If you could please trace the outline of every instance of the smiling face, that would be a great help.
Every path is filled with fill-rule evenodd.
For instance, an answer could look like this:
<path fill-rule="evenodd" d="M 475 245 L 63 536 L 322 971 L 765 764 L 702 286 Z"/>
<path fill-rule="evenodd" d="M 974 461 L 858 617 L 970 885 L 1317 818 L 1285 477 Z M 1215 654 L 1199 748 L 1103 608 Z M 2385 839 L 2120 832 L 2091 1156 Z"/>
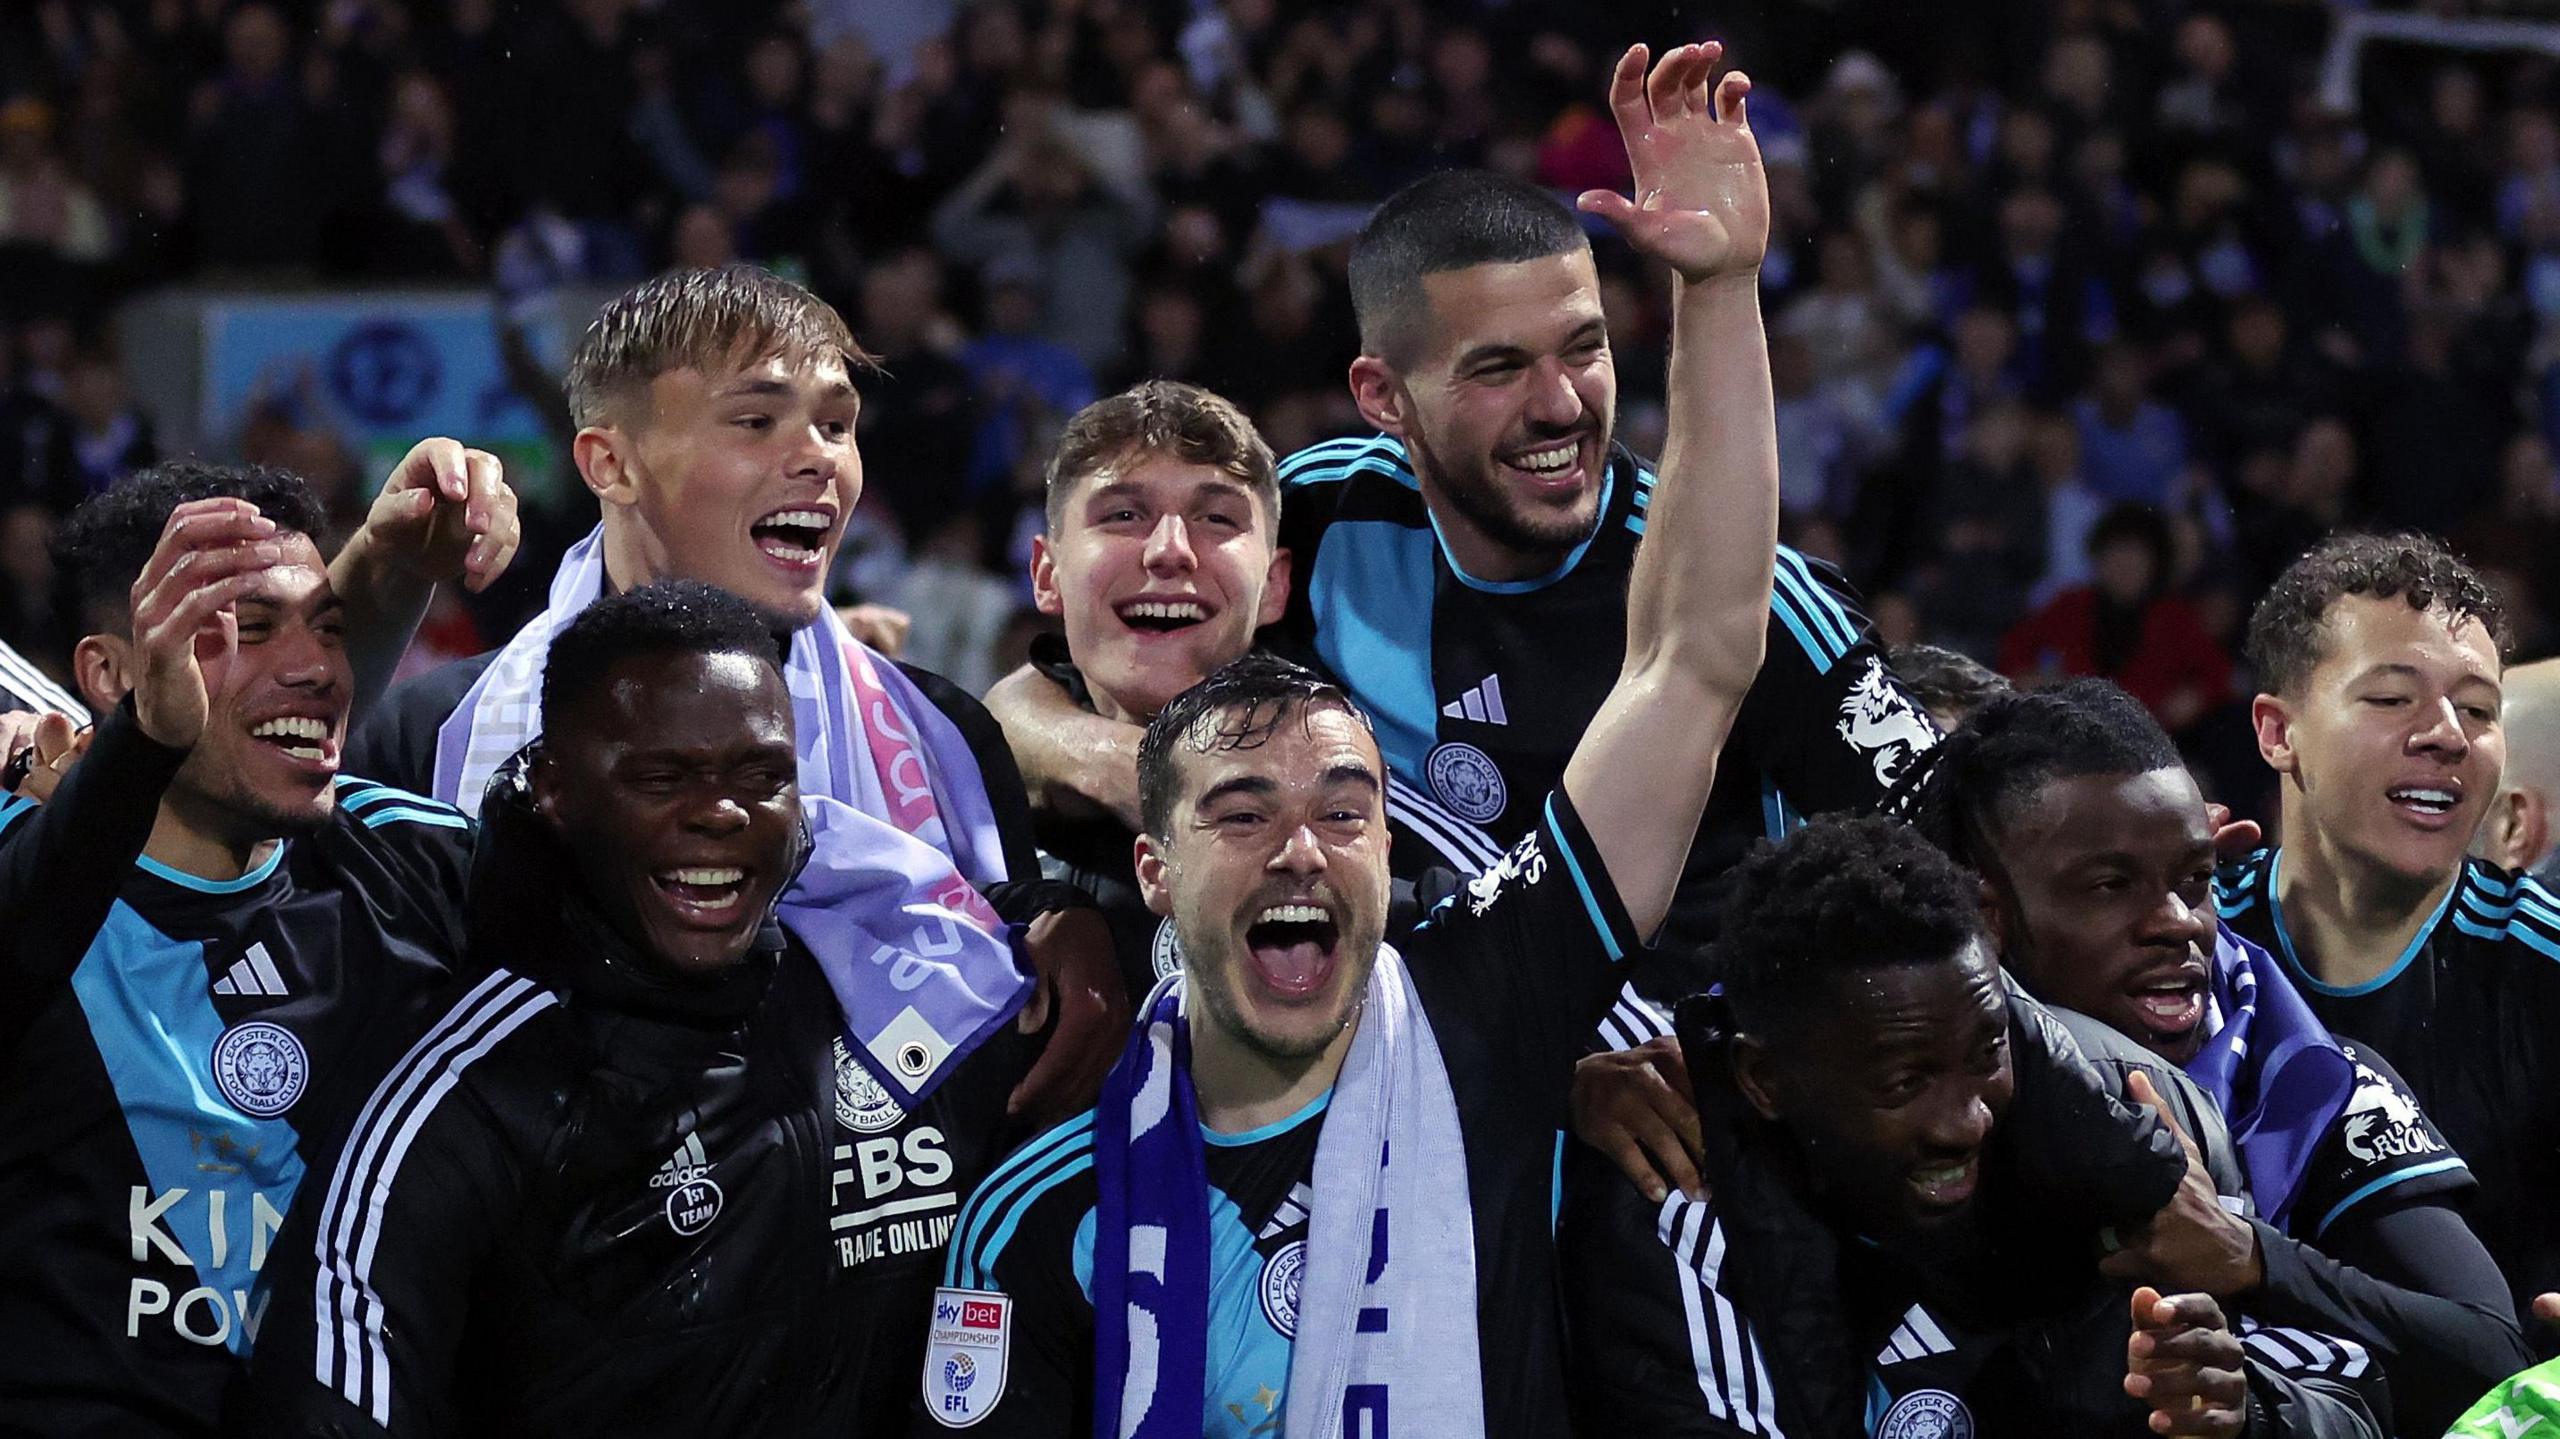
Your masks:
<path fill-rule="evenodd" d="M 1353 370 L 1365 413 L 1405 441 L 1436 519 L 1453 544 L 1498 552 L 1509 562 L 1489 567 L 1519 572 L 1484 576 L 1507 579 L 1543 568 L 1594 530 L 1614 414 L 1615 377 L 1594 262 L 1586 247 L 1532 260 L 1475 265 L 1424 276 L 1428 316 L 1412 365 L 1401 368 L 1367 356 Z"/>
<path fill-rule="evenodd" d="M 1178 694 L 1250 648 L 1256 628 L 1279 620 L 1288 598 L 1288 559 L 1274 548 L 1275 518 L 1264 501 L 1225 470 L 1159 453 L 1141 453 L 1099 468 L 1064 497 L 1049 534 L 1035 539 L 1031 578 L 1039 611 L 1063 617 L 1069 648 L 1099 711 L 1108 717 L 1143 723 Z"/>
<path fill-rule="evenodd" d="M 2210 891 L 2215 856 L 2212 830 L 2202 794 L 2185 768 L 2168 768 L 2140 774 L 2067 776 L 2003 805 L 1991 843 L 1998 872 L 1993 878 L 2004 963 L 2041 1000 L 2095 1017 L 2179 1066 L 2191 1061 L 2204 1041 L 2211 948 L 2218 928 Z"/>
<path fill-rule="evenodd" d="M 772 661 L 734 653 L 665 653 L 634 656 L 612 666 L 604 682 L 566 715 L 552 716 L 533 782 L 536 806 L 571 853 L 588 894 L 610 925 L 664 972 L 680 976 L 713 973 L 741 960 L 789 875 L 800 824 L 796 761 L 787 691 Z"/>
<path fill-rule="evenodd" d="M 2289 695 L 2259 695 L 2254 708 L 2261 754 L 2284 779 L 2283 809 L 2288 845 L 2316 844 L 2329 854 L 2402 884 L 2427 887 L 2447 881 L 2457 868 L 2499 785 L 2505 762 L 2501 660 L 2488 630 L 2474 617 L 2454 623 L 2443 609 L 2415 610 L 2402 598 L 2346 595 L 2331 605 L 2322 622 L 2322 656 Z"/>
<path fill-rule="evenodd" d="M 1186 739 L 1176 759 L 1181 789 L 1163 833 L 1137 839 L 1137 873 L 1151 910 L 1174 919 L 1193 993 L 1218 1031 L 1267 1059 L 1313 1060 L 1349 1037 L 1381 939 L 1388 891 L 1388 835 L 1383 803 L 1383 762 L 1367 728 L 1340 705 L 1321 703 L 1296 709 L 1249 747 L 1200 752 Z M 1204 725 L 1234 719 L 1233 712 L 1213 712 Z"/>
<path fill-rule="evenodd" d="M 770 612 L 806 625 L 820 615 L 828 566 L 861 490 L 862 470 L 853 434 L 860 403 L 841 360 L 772 356 L 717 373 L 686 367 L 658 374 L 611 426 L 590 426 L 578 436 L 580 470 L 604 502 L 608 569 L 617 588 L 629 589 L 664 578 L 696 579 L 727 590 Z"/>
<path fill-rule="evenodd" d="M 286 560 L 260 574 L 236 603 L 237 649 L 225 659 L 220 632 L 208 625 L 195 642 L 211 699 L 206 729 L 171 784 L 171 801 L 208 831 L 250 841 L 312 829 L 329 817 L 351 699 L 352 675 L 345 647 L 343 610 L 315 545 L 303 534 L 279 533 Z"/>
<path fill-rule="evenodd" d="M 1827 1207 L 1867 1237 L 1881 1241 L 1925 1233 L 1962 1215 L 1978 1190 L 1985 1146 L 2014 1093 L 2005 1004 L 1993 960 L 1976 938 L 1942 962 L 1863 967 L 1833 981 L 1823 1022 L 1803 1024 L 1779 1054 L 1752 1040 L 1737 1047 L 1737 1063 L 1753 1103 L 1793 1135 Z"/>

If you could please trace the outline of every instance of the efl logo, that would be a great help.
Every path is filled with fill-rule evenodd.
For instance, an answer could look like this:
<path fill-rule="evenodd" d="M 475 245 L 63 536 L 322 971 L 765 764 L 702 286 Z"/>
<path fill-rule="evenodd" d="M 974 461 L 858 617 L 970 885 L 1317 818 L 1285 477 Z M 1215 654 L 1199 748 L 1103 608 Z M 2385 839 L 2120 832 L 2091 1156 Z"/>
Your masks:
<path fill-rule="evenodd" d="M 936 1290 L 933 1327 L 929 1330 L 923 1389 L 926 1411 L 944 1428 L 967 1428 L 985 1420 L 1004 1395 L 1009 1364 L 1011 1299 L 997 1292 L 943 1287 Z"/>

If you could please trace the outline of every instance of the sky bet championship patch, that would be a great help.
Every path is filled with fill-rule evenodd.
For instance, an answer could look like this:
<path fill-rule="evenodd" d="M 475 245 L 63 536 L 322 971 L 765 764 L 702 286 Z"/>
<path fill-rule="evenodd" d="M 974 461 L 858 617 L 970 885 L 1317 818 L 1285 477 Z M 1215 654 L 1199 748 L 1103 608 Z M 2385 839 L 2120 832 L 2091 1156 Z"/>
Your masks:
<path fill-rule="evenodd" d="M 963 1429 L 985 1419 L 1004 1393 L 1010 1343 L 1011 1297 L 997 1292 L 941 1287 L 936 1292 L 923 1383 L 925 1404 L 934 1419 L 946 1427 Z"/>

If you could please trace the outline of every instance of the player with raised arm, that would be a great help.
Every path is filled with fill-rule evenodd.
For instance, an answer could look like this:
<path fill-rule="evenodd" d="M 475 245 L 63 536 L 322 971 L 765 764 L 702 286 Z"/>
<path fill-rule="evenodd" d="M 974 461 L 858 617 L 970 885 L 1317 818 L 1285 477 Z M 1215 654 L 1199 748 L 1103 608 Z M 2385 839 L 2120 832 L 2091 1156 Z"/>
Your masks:
<path fill-rule="evenodd" d="M 1420 178 L 1381 204 L 1353 247 L 1349 276 L 1362 347 L 1347 371 L 1351 395 L 1374 435 L 1318 443 L 1282 460 L 1279 546 L 1291 559 L 1288 608 L 1266 637 L 1338 678 L 1378 724 L 1401 826 L 1419 843 L 1398 846 L 1397 873 L 1411 878 L 1436 865 L 1469 874 L 1527 831 L 1617 675 L 1629 573 L 1648 530 L 1654 487 L 1677 457 L 1649 464 L 1616 443 L 1617 376 L 1591 243 L 1575 213 L 1536 186 L 1485 171 L 1457 169 Z M 1709 879 L 1758 840 L 1811 814 L 1875 806 L 1937 734 L 1893 677 L 1846 582 L 1828 566 L 1780 546 L 1766 615 L 1766 655 L 1691 852 L 1692 878 Z M 1036 798 L 1056 809 L 1084 801 L 1138 827 L 1134 760 L 1141 727 L 1084 710 L 1050 677 L 1026 668 L 989 693 Z M 1686 886 L 1663 947 L 1635 976 L 1655 998 L 1676 998 L 1703 980 L 1694 960 L 1715 916 L 1709 885 Z M 1641 198 L 1657 189 L 1668 138 L 1621 71 L 1609 96 Z M 1765 233 L 1766 193 L 1755 142 L 1720 158 L 1716 181 Z M 1642 208 L 1597 192 L 1582 200 L 1646 260 L 1664 258 Z M 1612 1018 L 1621 1039 L 1668 1032 L 1661 1019 L 1630 1009 Z M 1697 402 L 1674 377 L 1664 397 L 1672 413 Z"/>
<path fill-rule="evenodd" d="M 261 1271 L 309 1166 L 324 1163 L 358 1103 L 454 981 L 470 823 L 449 806 L 341 773 L 339 758 L 354 690 L 342 603 L 312 541 L 325 516 L 307 484 L 281 471 L 175 463 L 144 471 L 88 502 L 68 520 L 58 548 L 92 627 L 74 653 L 81 692 L 102 718 L 82 760 L 61 766 L 46 802 L 20 794 L 0 810 L 0 1212 L 0 1429 L 31 1433 L 208 1434 L 224 1389 L 250 1351 L 270 1299 Z"/>
<path fill-rule="evenodd" d="M 1766 229 L 1747 124 L 1740 73 L 1709 83 L 1718 47 L 1680 46 L 1648 72 L 1641 46 L 1620 62 L 1616 92 L 1654 141 L 1641 205 L 1616 214 L 1679 273 L 1672 385 L 1695 402 L 1676 410 L 1648 545 L 1635 562 L 1619 679 L 1520 843 L 1397 947 L 1381 944 L 1389 882 L 1384 800 L 1391 770 L 1362 712 L 1339 688 L 1274 658 L 1240 660 L 1157 713 L 1139 759 L 1145 812 L 1136 865 L 1151 904 L 1178 924 L 1186 966 L 1160 987 L 1098 1107 L 1019 1150 L 975 1195 L 955 1239 L 924 1373 L 923 1422 L 1002 1434 L 1239 1435 L 1312 1418 L 1321 1432 L 1555 1435 L 1568 1427 L 1548 1195 L 1571 1064 L 1634 954 L 1667 916 L 1725 738 L 1762 658 L 1775 526 L 1774 422 L 1755 278 Z M 1565 382 L 1550 356 L 1541 383 Z"/>

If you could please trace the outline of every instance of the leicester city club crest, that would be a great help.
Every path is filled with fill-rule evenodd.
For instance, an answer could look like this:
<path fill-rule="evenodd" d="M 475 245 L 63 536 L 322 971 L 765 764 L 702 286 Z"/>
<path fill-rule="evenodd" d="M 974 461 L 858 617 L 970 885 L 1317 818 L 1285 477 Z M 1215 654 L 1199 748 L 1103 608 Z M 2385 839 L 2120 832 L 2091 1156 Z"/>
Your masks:
<path fill-rule="evenodd" d="M 1905 1395 L 1890 1408 L 1875 1431 L 1876 1439 L 1973 1439 L 1975 1428 L 1973 1417 L 1960 1399 L 1945 1390 L 1925 1389 Z"/>
<path fill-rule="evenodd" d="M 1430 787 L 1443 803 L 1466 820 L 1479 824 L 1488 823 L 1501 814 L 1507 805 L 1507 788 L 1499 768 L 1483 750 L 1465 742 L 1451 741 L 1440 745 L 1429 754 L 1425 766 Z"/>
<path fill-rule="evenodd" d="M 1182 963 L 1178 935 L 1172 918 L 1160 919 L 1151 947 L 1151 964 L 1153 976 L 1159 981 L 1178 971 Z"/>
<path fill-rule="evenodd" d="M 308 1058 L 301 1041 L 287 1029 L 266 1021 L 249 1021 L 233 1027 L 223 1035 L 214 1048 L 211 1066 L 219 1091 L 240 1111 L 256 1118 L 270 1118 L 282 1113 L 300 1099 L 308 1083 Z"/>
<path fill-rule="evenodd" d="M 1264 1267 L 1260 1287 L 1260 1300 L 1266 1319 L 1284 1338 L 1294 1341 L 1305 1265 L 1305 1241 L 1293 1240 L 1269 1258 Z"/>
<path fill-rule="evenodd" d="M 832 1044 L 836 1079 L 836 1116 L 841 1124 L 858 1132 L 869 1133 L 891 1128 L 904 1119 L 906 1110 L 851 1053 L 840 1035 Z"/>

